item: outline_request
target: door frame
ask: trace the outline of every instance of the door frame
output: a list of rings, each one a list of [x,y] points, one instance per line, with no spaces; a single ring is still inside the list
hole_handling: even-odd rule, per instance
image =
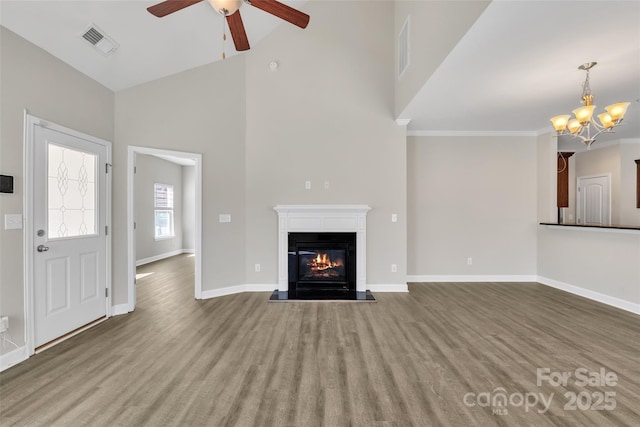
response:
[[[195,253],[194,294],[196,299],[202,299],[202,180],[202,154],[138,146],[128,146],[127,161],[127,265],[128,300],[127,312],[134,311],[136,304],[136,262],[135,219],[135,205],[134,201],[135,191],[135,154],[169,156],[195,160],[194,170],[195,180],[195,203],[194,246]]]
[[[25,344],[29,357],[35,353],[35,318],[34,297],[35,289],[34,274],[35,262],[33,254],[34,238],[34,174],[35,126],[39,126],[104,146],[106,150],[106,162],[110,167],[112,156],[112,142],[95,137],[31,115],[24,109],[23,155],[24,171],[24,187],[23,210],[25,220],[23,234],[24,268],[24,309],[25,317],[24,328]],[[105,267],[107,295],[106,300],[106,318],[111,317],[112,285],[112,260],[111,251],[113,234],[111,209],[112,203],[112,173],[109,166],[106,179],[105,195],[106,223],[108,230],[106,237],[106,252]]]
[[[608,189],[609,203],[607,208],[608,210],[609,223],[612,224],[612,196],[612,173],[608,172],[609,173],[602,173],[591,175],[587,175],[576,177],[575,195],[576,199],[576,223],[580,219],[581,221],[584,214],[581,207],[582,197],[578,190],[580,186],[581,181],[589,179],[598,178],[606,178],[608,182]],[[580,212],[581,216],[578,215]]]

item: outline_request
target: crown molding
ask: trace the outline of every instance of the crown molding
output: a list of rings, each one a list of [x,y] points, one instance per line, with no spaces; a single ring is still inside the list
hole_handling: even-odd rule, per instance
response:
[[[540,135],[537,131],[420,131],[414,130],[407,132],[407,136],[417,136],[440,137],[478,137],[482,136],[497,137],[535,137]]]

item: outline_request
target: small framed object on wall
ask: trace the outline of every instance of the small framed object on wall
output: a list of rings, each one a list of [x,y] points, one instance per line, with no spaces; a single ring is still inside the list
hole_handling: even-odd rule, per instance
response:
[[[12,193],[14,192],[13,187],[13,176],[4,175],[0,175],[0,193]]]

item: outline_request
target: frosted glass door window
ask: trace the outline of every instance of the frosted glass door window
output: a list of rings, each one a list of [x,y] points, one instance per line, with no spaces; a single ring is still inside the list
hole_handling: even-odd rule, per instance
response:
[[[92,154],[53,144],[48,144],[48,239],[75,237],[87,235],[96,235],[97,194],[97,181],[96,177],[97,155]]]

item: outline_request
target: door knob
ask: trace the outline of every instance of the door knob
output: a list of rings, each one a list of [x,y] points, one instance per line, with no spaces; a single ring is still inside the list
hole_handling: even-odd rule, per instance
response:
[[[37,247],[37,251],[40,252],[45,252],[49,250],[49,247],[44,245],[40,245]]]

